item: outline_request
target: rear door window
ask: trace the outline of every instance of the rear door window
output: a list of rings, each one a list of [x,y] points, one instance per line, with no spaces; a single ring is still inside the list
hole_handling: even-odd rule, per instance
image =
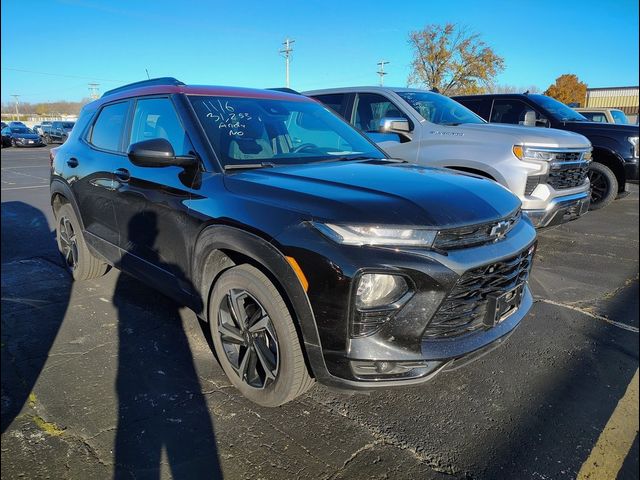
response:
[[[128,101],[104,106],[98,115],[91,133],[90,143],[98,148],[110,151],[118,152],[122,151],[121,144],[122,137],[129,107]]]
[[[347,94],[343,93],[337,93],[333,94],[316,95],[313,98],[321,102],[325,105],[340,115],[344,117],[345,113],[345,107],[347,96]]]

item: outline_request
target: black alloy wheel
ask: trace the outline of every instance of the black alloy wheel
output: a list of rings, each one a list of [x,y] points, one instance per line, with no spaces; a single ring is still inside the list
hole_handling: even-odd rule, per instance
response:
[[[218,314],[218,331],[226,358],[242,382],[254,388],[263,389],[276,380],[278,374],[280,357],[278,341],[273,323],[267,312],[257,299],[245,290],[241,289],[230,289],[222,299]]]
[[[73,272],[78,267],[78,248],[77,237],[70,219],[66,217],[61,217],[59,220],[59,240],[61,251],[61,253],[67,267]]]
[[[605,165],[597,162],[592,162],[589,168],[588,174],[591,187],[591,199],[590,210],[596,210],[604,207],[611,203],[617,196],[619,187],[617,179],[612,170]]]

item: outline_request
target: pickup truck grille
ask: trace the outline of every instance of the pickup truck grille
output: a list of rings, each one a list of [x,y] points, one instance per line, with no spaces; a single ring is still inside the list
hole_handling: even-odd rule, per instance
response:
[[[535,246],[531,246],[514,257],[495,263],[472,269],[463,274],[447,297],[441,305],[423,334],[424,338],[432,339],[454,337],[485,327],[484,321],[489,295],[500,295],[508,292],[527,280],[531,269]]]
[[[555,189],[564,189],[576,187],[584,184],[586,179],[589,167],[589,163],[585,162],[584,163],[564,165],[560,164],[553,165],[550,170],[548,176],[548,183]]]
[[[441,230],[438,234],[434,244],[435,248],[447,250],[472,247],[500,240],[504,238],[509,231],[511,231],[521,218],[521,210],[519,210],[504,218],[481,224],[450,229],[445,230]]]

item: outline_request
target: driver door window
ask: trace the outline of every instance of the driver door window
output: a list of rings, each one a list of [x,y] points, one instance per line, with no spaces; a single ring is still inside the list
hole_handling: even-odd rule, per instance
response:
[[[377,132],[379,127],[380,120],[386,117],[403,118],[410,122],[406,115],[387,98],[379,94],[363,93],[356,96],[354,107],[354,114],[352,124],[364,132]]]
[[[186,136],[186,133],[179,120],[173,106],[172,102],[167,98],[151,98],[137,100],[133,122],[130,142],[131,144],[150,139],[163,138],[167,140],[171,144],[176,155],[187,155],[190,149],[190,144]]]

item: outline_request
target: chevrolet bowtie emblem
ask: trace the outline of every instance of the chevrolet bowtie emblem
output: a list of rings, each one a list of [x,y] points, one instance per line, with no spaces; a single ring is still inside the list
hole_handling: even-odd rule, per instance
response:
[[[491,229],[490,236],[494,237],[494,236],[498,239],[502,238],[506,233],[509,227],[510,223],[507,221],[500,221]]]

